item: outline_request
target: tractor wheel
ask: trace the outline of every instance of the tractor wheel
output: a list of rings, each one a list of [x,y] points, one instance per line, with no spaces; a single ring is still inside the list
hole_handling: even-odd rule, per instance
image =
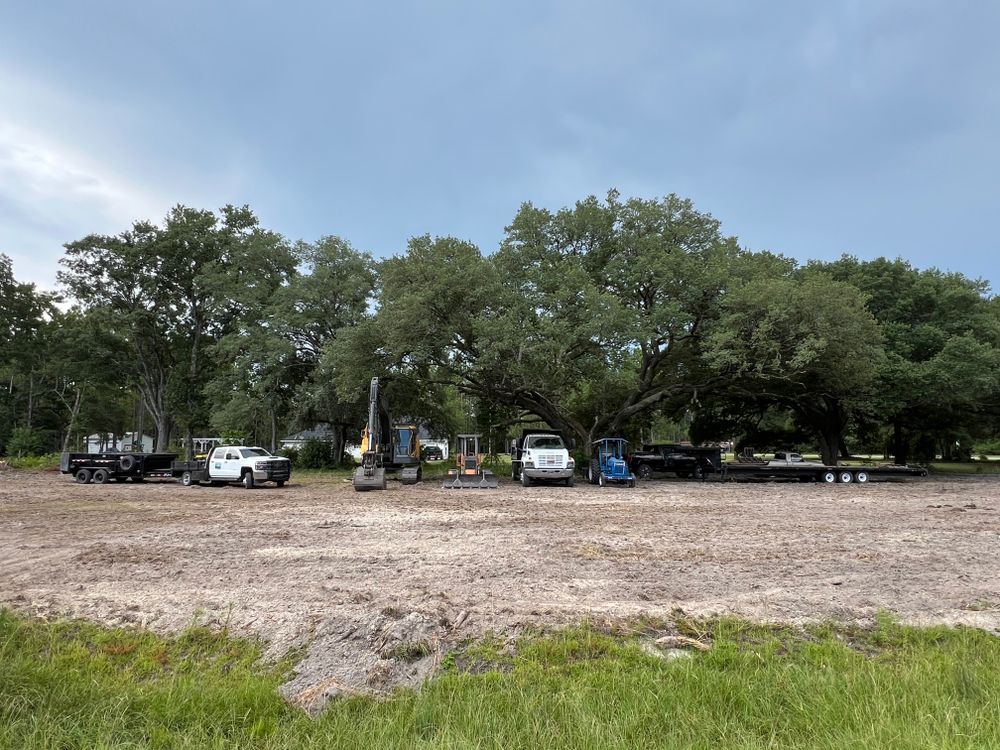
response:
[[[107,482],[109,477],[109,473],[106,469],[100,468],[95,470],[94,470],[91,481],[96,484],[103,484]]]
[[[245,489],[253,489],[255,485],[254,480],[253,473],[250,471],[248,471],[243,474],[241,481]]]
[[[80,469],[75,473],[74,477],[76,482],[81,484],[85,484],[91,482],[91,474],[90,470],[86,469]]]
[[[636,472],[636,473],[640,479],[647,480],[651,480],[654,474],[653,469],[650,465],[646,463],[641,463]]]
[[[521,474],[521,485],[524,487],[530,487],[532,484],[532,480],[527,474],[522,471]]]
[[[596,460],[597,459],[592,459],[588,467],[587,479],[592,484],[598,484],[598,478],[601,472]]]

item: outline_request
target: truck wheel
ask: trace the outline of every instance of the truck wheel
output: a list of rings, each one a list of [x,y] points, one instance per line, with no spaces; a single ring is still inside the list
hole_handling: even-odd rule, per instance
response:
[[[197,486],[198,482],[194,481],[191,471],[184,471],[181,477],[181,481],[182,485],[188,487],[193,486]]]
[[[91,474],[90,470],[86,469],[80,469],[75,473],[74,477],[76,482],[81,484],[85,484],[91,482]]]
[[[254,478],[252,472],[248,471],[244,473],[242,479],[242,483],[245,489],[253,489],[255,485],[254,484]]]
[[[530,477],[526,473],[522,472],[521,475],[521,485],[524,487],[529,487],[532,485],[532,481]]]
[[[566,485],[567,487],[571,487],[575,486],[575,477],[576,476],[572,475],[566,479]]]
[[[849,471],[844,471],[839,474],[839,482],[847,484],[853,482],[853,474]]]
[[[636,472],[639,478],[645,480],[649,480],[653,478],[653,469],[649,464],[643,463],[638,468]]]
[[[692,473],[694,480],[699,481],[704,480],[705,476],[704,469],[700,466],[696,466]]]
[[[870,478],[866,471],[859,471],[855,473],[855,481],[858,483],[867,483]]]
[[[825,471],[820,476],[820,480],[825,483],[835,483],[837,479],[836,473],[832,471]]]
[[[103,484],[107,482],[109,477],[108,470],[101,468],[94,470],[92,477],[92,482],[96,484]]]

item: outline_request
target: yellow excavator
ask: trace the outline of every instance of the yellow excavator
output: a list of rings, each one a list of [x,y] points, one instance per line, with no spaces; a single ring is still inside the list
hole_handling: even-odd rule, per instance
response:
[[[413,485],[421,480],[420,446],[417,425],[413,423],[393,424],[387,399],[376,377],[371,380],[369,395],[369,412],[367,425],[362,432],[361,441],[362,461],[353,478],[353,484],[356,491],[386,490],[386,474],[398,474],[402,485]]]

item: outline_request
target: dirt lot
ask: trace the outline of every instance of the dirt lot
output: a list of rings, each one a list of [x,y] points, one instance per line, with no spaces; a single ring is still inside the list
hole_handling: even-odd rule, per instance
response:
[[[185,488],[173,483],[78,485],[58,473],[0,472],[0,603],[28,613],[81,616],[112,624],[140,624],[168,633],[193,622],[228,625],[233,633],[264,636],[273,655],[309,643],[308,653],[286,694],[307,707],[319,707],[328,695],[417,682],[430,672],[448,644],[489,631],[510,634],[527,625],[671,614],[675,607],[694,615],[729,613],[771,621],[869,620],[883,608],[912,623],[965,623],[1000,632],[1000,478],[925,480],[867,485],[727,484],[662,481],[641,483],[636,489],[502,486],[499,490],[453,491],[431,484],[360,494],[340,480],[268,489]]]

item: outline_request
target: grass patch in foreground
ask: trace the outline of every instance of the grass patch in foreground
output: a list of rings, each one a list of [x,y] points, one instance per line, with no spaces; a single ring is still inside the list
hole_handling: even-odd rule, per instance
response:
[[[13,748],[178,747],[288,748],[311,747],[494,747],[877,748],[886,747],[985,748],[1000,747],[1000,640],[976,629],[910,629],[884,620],[873,630],[771,628],[730,621],[698,625],[714,648],[668,662],[643,652],[635,639],[598,633],[586,626],[522,641],[513,655],[494,640],[472,645],[447,661],[444,673],[419,692],[402,692],[385,701],[357,697],[337,702],[316,722],[283,703],[276,691],[289,665],[257,667],[258,646],[196,629],[170,640],[135,631],[113,631],[82,623],[43,623],[0,612],[0,746]],[[462,669],[463,662],[476,665],[475,674]]]

